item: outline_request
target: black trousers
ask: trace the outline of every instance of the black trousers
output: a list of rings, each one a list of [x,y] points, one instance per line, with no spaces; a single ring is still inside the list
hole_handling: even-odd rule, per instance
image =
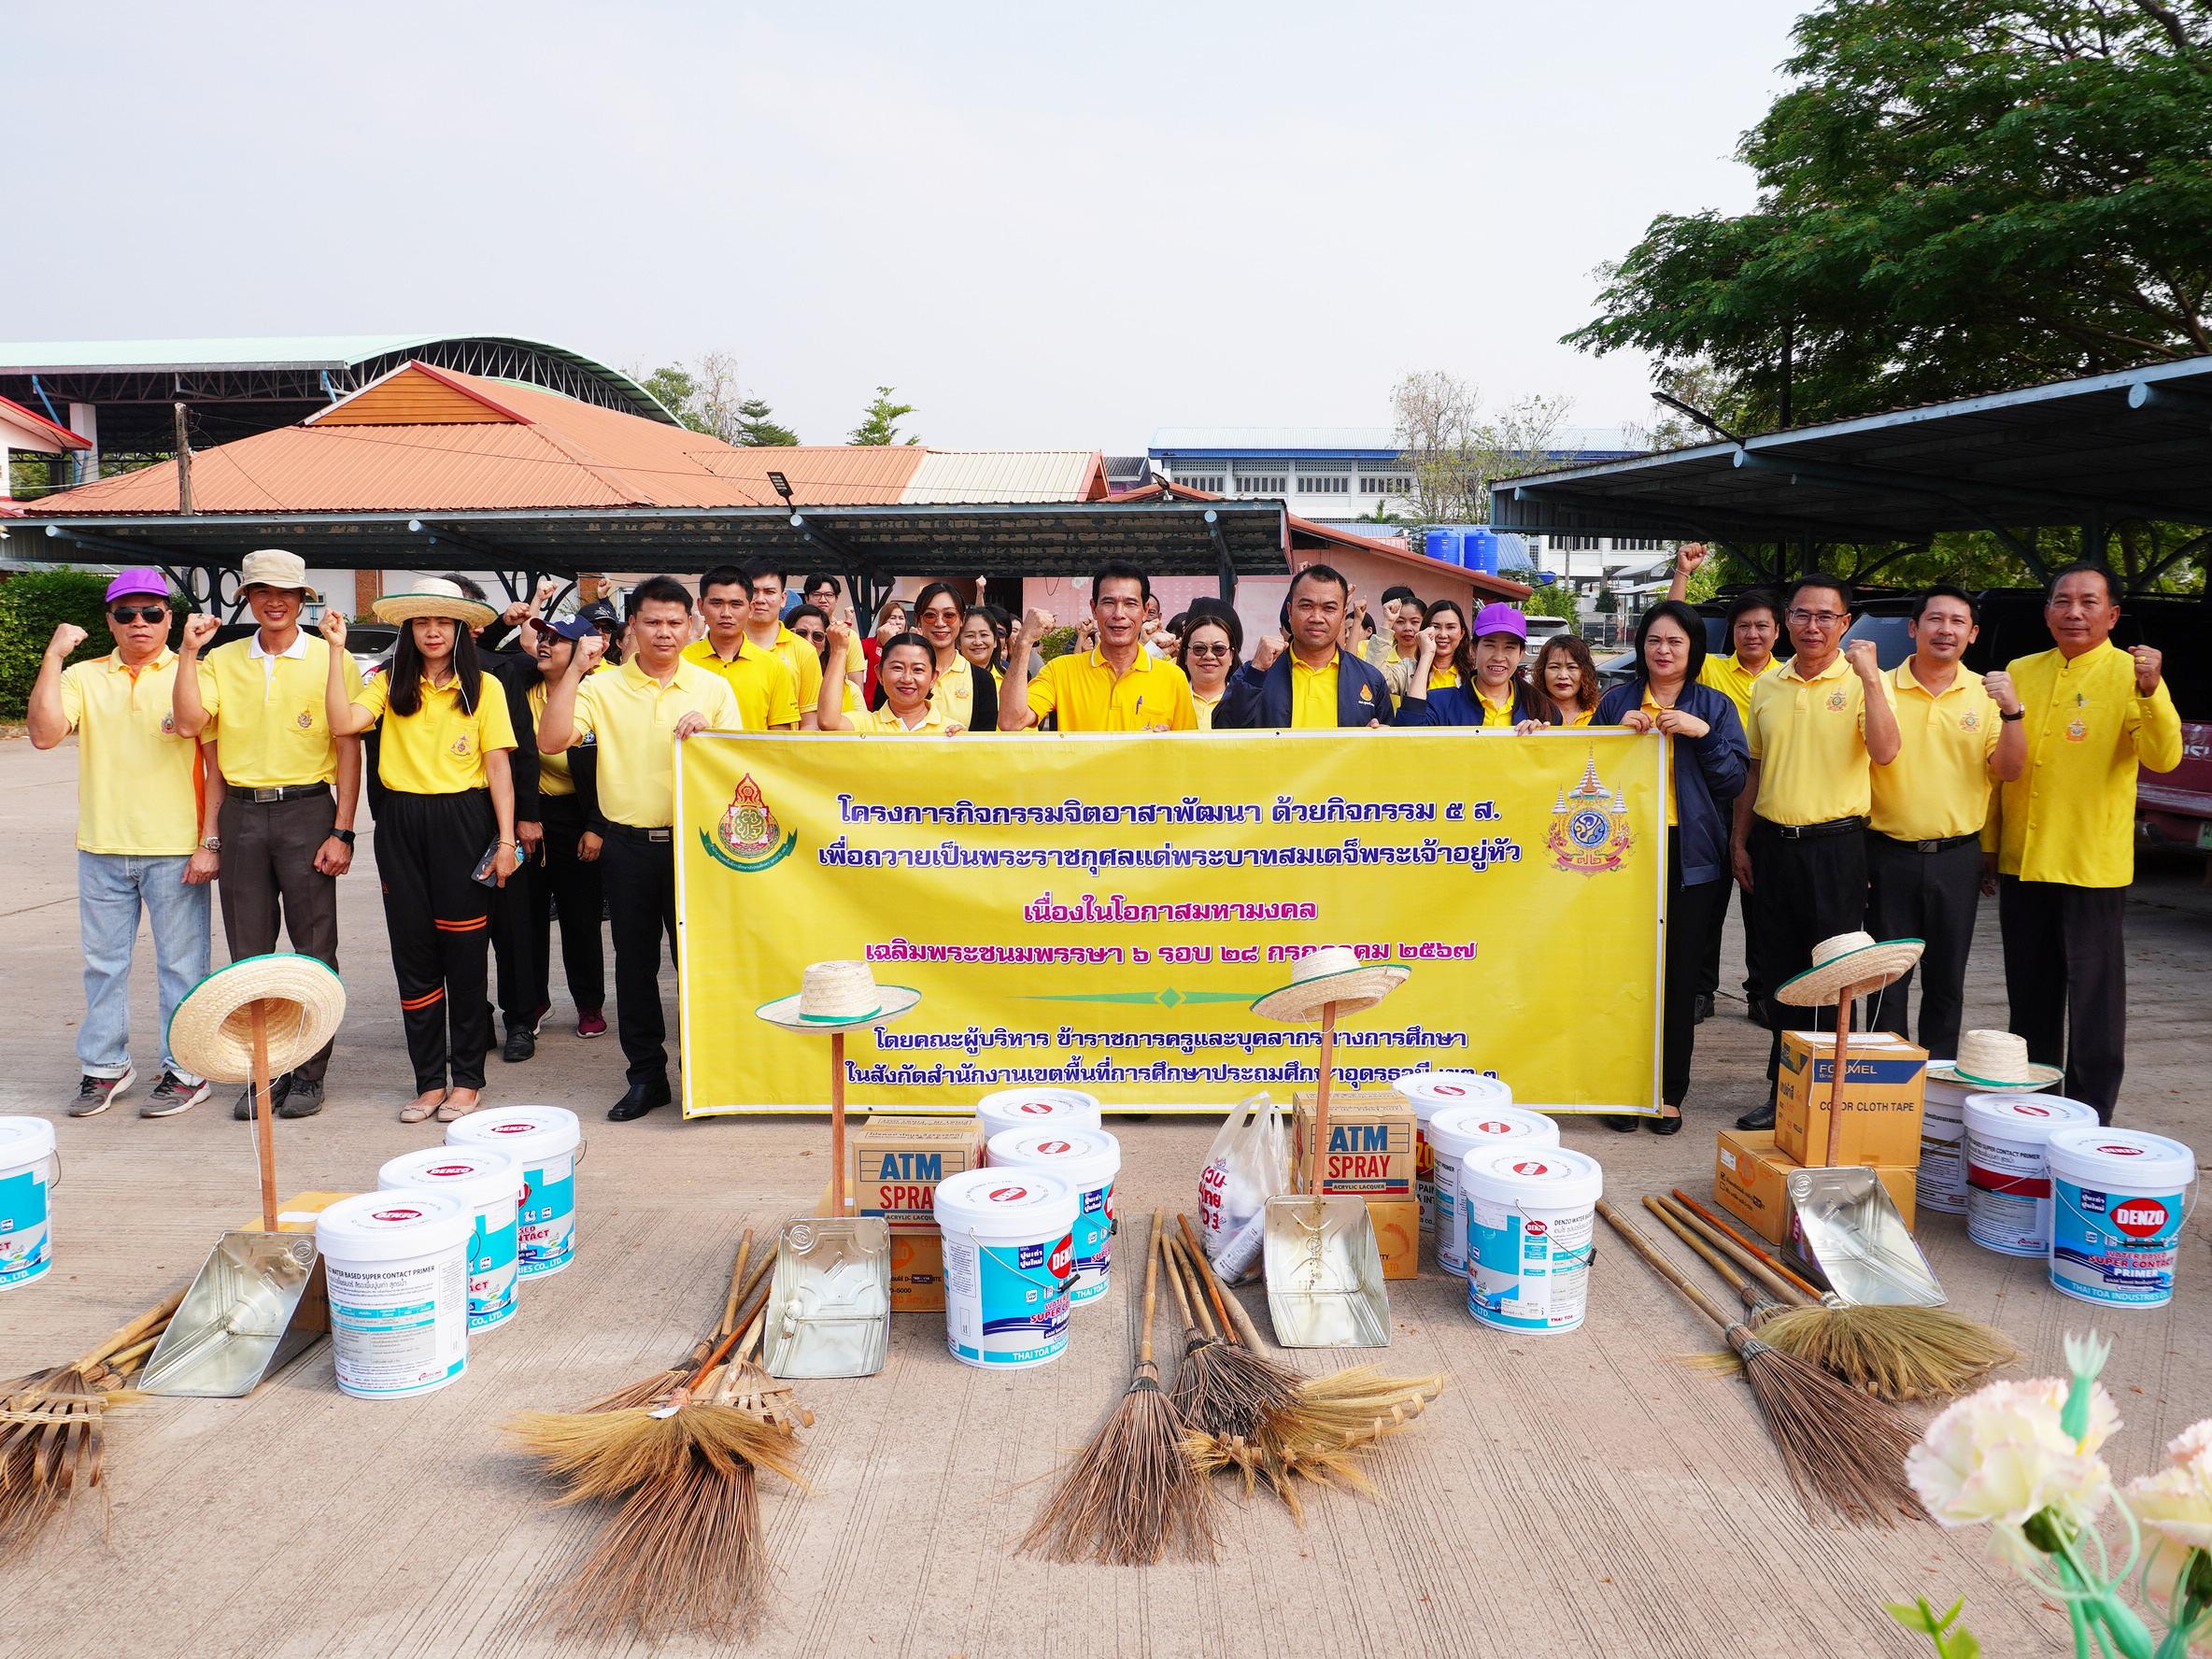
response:
[[[1856,831],[1799,839],[1785,839],[1768,820],[1754,816],[1749,841],[1756,900],[1749,920],[1761,941],[1763,967],[1768,974],[1770,1051],[1766,1072],[1770,1085],[1778,1074],[1782,1029],[1834,1029],[1834,1009],[1802,1008],[1773,1001],[1773,993],[1784,981],[1810,967],[1812,947],[1826,938],[1860,929],[1865,924],[1867,882],[1865,833]]]
[[[1719,987],[1721,949],[1725,921],[1733,894],[1742,919],[1745,936],[1745,975],[1741,985],[1748,1000],[1765,998],[1768,989],[1763,971],[1761,937],[1752,917],[1757,895],[1738,889],[1731,876],[1718,900],[1713,923],[1699,972],[1698,993],[1709,998],[1717,995]]]
[[[2009,1007],[2009,1029],[2025,1040],[2033,1061],[2064,1067],[2064,1095],[2096,1108],[2103,1122],[2111,1123],[2123,1075],[2127,1009],[2123,923],[2126,890],[2029,881],[2000,875],[1998,900]]]
[[[510,1002],[503,976],[502,1006],[511,1019],[527,1018],[550,1003],[551,924],[556,912],[560,916],[561,957],[568,989],[578,1014],[602,1012],[605,1000],[603,929],[604,902],[600,861],[580,861],[576,851],[586,822],[576,797],[541,795],[541,820],[544,831],[543,855],[526,867],[522,887],[528,934],[527,952],[532,977]]]
[[[1868,893],[1866,929],[1878,940],[1918,938],[1926,942],[1921,965],[1870,999],[1869,1026],[1914,1040],[1907,1017],[1910,989],[1917,979],[1921,990],[1917,1042],[1934,1058],[1955,1058],[1963,1014],[1964,985],[1978,905],[1981,856],[1978,839],[1924,854],[1916,845],[1869,830],[1865,838]]]
[[[600,859],[614,950],[617,1030],[631,1084],[650,1084],[667,1079],[666,1030],[659,984],[663,936],[673,961],[676,946],[674,831],[644,831],[610,825]]]
[[[293,952],[314,957],[337,971],[337,882],[314,869],[314,858],[334,827],[335,800],[327,787],[314,793],[267,804],[244,801],[227,794],[220,805],[218,826],[221,840],[220,898],[227,945],[233,960],[275,952],[281,927]],[[305,1082],[320,1081],[325,1075],[333,1046],[329,1044],[293,1069],[292,1075]]]
[[[496,835],[496,820],[488,790],[423,796],[387,788],[377,816],[376,852],[406,1040],[418,1093],[485,1085],[484,1056],[493,1039],[487,988],[487,957],[495,892],[470,878]]]
[[[1726,876],[1687,886],[1680,885],[1680,830],[1668,830],[1668,890],[1662,1007],[1662,1101],[1680,1107],[1688,1091],[1695,1029],[1694,1007],[1708,945],[1716,935],[1731,881]]]

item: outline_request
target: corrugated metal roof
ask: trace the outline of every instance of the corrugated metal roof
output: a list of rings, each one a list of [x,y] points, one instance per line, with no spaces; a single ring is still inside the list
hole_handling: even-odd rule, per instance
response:
[[[806,446],[775,447],[718,446],[699,451],[698,459],[712,474],[760,501],[772,504],[781,500],[767,477],[769,471],[781,473],[792,489],[794,504],[851,505],[898,503],[926,452],[915,447]]]
[[[909,503],[1064,502],[1103,499],[1107,490],[1102,461],[1098,451],[1031,451],[958,452],[926,451],[902,497]]]
[[[41,342],[0,342],[0,373],[58,373],[127,369],[172,370],[191,368],[337,368],[445,340],[513,337],[462,333]],[[541,342],[525,342],[560,355],[581,356]]]
[[[1397,454],[1399,447],[1395,430],[1387,427],[1164,427],[1154,432],[1149,451],[1156,458],[1169,451],[1198,455],[1237,452],[1286,455],[1343,453]],[[1547,454],[1643,454],[1650,446],[1620,427],[1570,426],[1559,428]]]

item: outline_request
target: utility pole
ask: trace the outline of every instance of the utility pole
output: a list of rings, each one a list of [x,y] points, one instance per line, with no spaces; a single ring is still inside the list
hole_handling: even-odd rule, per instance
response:
[[[191,473],[191,456],[186,427],[186,405],[181,401],[173,404],[176,455],[177,464],[178,507],[180,514],[190,515],[194,512]]]

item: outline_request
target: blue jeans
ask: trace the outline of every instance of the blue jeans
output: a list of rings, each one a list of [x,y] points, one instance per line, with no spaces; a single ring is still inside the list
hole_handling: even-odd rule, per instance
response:
[[[142,903],[149,921],[154,945],[162,1024],[163,1067],[191,1083],[202,1081],[178,1068],[166,1044],[169,1017],[189,990],[210,971],[210,888],[183,883],[190,858],[93,854],[78,851],[79,907],[87,1008],[77,1050],[85,1075],[120,1078],[129,1068],[129,977]]]

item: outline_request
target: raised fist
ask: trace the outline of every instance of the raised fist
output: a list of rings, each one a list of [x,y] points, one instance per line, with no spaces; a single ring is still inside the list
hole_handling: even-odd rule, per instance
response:
[[[595,631],[593,634],[576,643],[570,672],[574,674],[588,674],[605,655],[606,646],[604,638]]]
[[[335,607],[326,609],[319,619],[319,631],[322,638],[334,649],[344,649],[347,631],[346,617]]]
[[[1694,574],[1709,557],[1709,547],[1703,543],[1690,543],[1682,546],[1678,553],[1677,566],[1684,574]]]
[[[1862,638],[1851,642],[1845,648],[1845,657],[1851,667],[1862,678],[1871,680],[1880,673],[1876,644],[1870,639]]]
[[[1025,611],[1020,631],[1022,642],[1034,646],[1056,624],[1053,613],[1040,607],[1029,607]]]
[[[50,642],[48,651],[50,655],[64,658],[83,644],[88,637],[87,630],[73,624],[63,623],[58,625]]]
[[[1255,639],[1252,660],[1255,670],[1264,674],[1282,654],[1284,645],[1279,634],[1262,634]]]
[[[2154,692],[2159,683],[2162,669],[2162,654],[2159,649],[2146,645],[2138,645],[2131,649],[2130,654],[2135,664],[2135,683],[2138,696],[2148,697]]]
[[[828,624],[827,642],[830,658],[839,659],[848,656],[854,631],[853,618],[848,611],[838,616]]]
[[[212,640],[220,627],[220,618],[212,615],[195,614],[186,618],[179,649],[188,654],[196,653]]]
[[[2003,713],[2011,714],[2021,707],[2016,688],[2008,673],[2003,670],[1992,670],[1983,675],[1984,689]]]
[[[1440,646],[1435,628],[1431,626],[1425,626],[1418,632],[1422,659],[1425,660],[1434,659],[1440,652]]]

